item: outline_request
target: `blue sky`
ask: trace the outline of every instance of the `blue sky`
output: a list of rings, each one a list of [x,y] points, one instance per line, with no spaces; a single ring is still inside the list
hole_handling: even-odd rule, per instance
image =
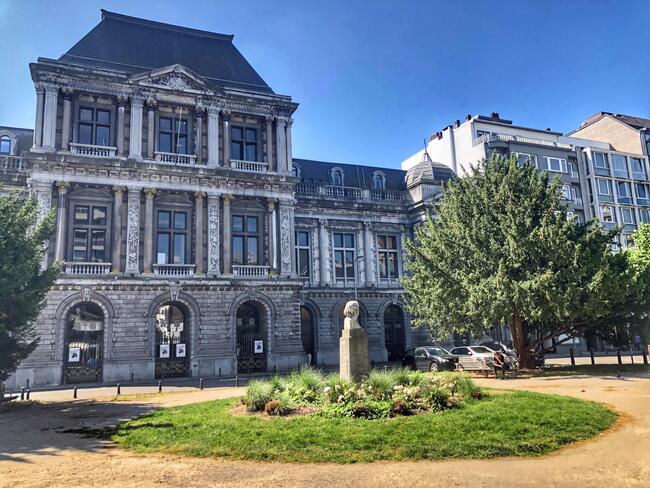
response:
[[[40,57],[58,58],[100,20],[100,8],[150,19],[235,35],[234,43],[275,92],[290,95],[301,105],[294,117],[293,143],[295,157],[395,167],[406,157],[421,148],[423,138],[467,114],[498,112],[520,124],[563,131],[577,127],[584,118],[600,110],[650,117],[650,57],[647,52],[647,30],[650,23],[650,1],[465,1],[299,0],[295,1],[249,0],[68,1],[0,0],[0,64],[3,68],[0,78],[0,125],[33,127],[35,96],[27,65]]]

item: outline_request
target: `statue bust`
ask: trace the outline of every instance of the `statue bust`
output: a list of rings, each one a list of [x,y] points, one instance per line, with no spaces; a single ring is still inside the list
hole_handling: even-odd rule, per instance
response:
[[[358,321],[359,311],[359,304],[356,300],[351,300],[346,303],[344,310],[345,319],[344,320],[344,329],[360,329],[361,327]]]

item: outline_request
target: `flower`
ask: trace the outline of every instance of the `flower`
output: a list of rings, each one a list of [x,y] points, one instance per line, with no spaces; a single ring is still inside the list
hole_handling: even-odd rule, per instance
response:
[[[402,385],[395,385],[393,388],[394,390],[399,391],[403,390],[404,388],[404,386]]]
[[[332,390],[331,387],[328,386],[324,388],[324,394],[328,395],[330,394]]]
[[[339,403],[343,402],[344,398],[344,397],[345,396],[341,395],[337,398],[337,402]]]

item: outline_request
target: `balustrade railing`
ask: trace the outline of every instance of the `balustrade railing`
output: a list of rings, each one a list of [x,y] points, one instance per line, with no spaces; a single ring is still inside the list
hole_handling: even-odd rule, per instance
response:
[[[94,145],[86,144],[74,143],[70,143],[70,153],[74,155],[85,156],[97,157],[102,158],[112,158],[116,156],[116,147]]]
[[[263,278],[268,277],[269,273],[269,266],[251,265],[233,265],[232,270],[233,276],[238,277],[259,277]]]
[[[573,148],[571,144],[547,140],[528,137],[517,135],[503,134],[493,133],[491,134],[485,134],[475,139],[474,144],[475,146],[487,142],[517,142],[555,147],[569,149]]]
[[[404,200],[404,196],[401,191],[389,190],[368,190],[360,188],[329,185],[296,184],[296,194],[315,196],[321,196],[329,198],[340,198],[360,200],[388,201],[393,202],[400,202]]]
[[[0,156],[0,168],[7,171],[21,171],[25,169],[25,164],[23,158],[19,156],[6,155],[4,156]]]
[[[268,164],[263,162],[248,161],[240,160],[230,160],[231,168],[238,171],[258,173],[266,173],[268,169]]]
[[[163,152],[154,152],[155,161],[158,163],[178,165],[196,165],[196,155],[188,154],[171,153]]]
[[[64,265],[64,273],[67,275],[106,275],[110,274],[111,267],[111,263],[97,262],[66,262]]]
[[[167,277],[193,277],[195,269],[195,264],[153,264],[154,276]]]

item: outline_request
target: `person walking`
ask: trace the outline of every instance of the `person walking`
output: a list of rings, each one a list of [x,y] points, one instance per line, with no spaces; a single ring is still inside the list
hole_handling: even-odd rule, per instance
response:
[[[501,371],[501,379],[505,379],[505,358],[502,352],[498,351],[495,351],[493,357],[493,367],[495,379],[497,379],[499,370]]]

